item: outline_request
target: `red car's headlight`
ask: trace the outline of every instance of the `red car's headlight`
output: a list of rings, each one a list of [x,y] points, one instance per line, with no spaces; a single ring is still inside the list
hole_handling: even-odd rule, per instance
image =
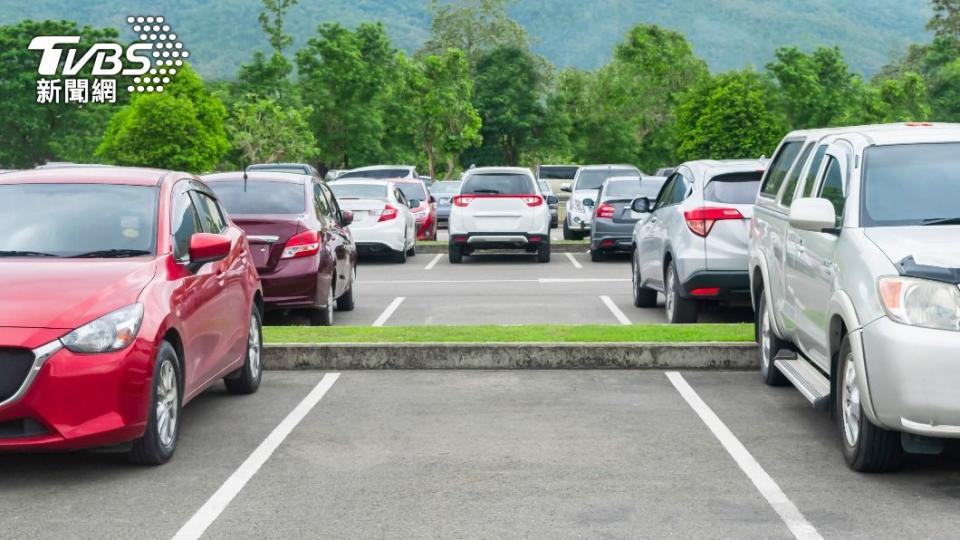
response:
[[[59,341],[70,351],[80,353],[99,353],[117,351],[127,347],[134,341],[139,330],[143,317],[144,309],[142,304],[136,303],[115,311],[82,326],[62,337]]]

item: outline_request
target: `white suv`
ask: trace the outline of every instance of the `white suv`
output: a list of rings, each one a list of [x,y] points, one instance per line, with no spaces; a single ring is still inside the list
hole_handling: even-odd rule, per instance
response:
[[[451,263],[461,263],[462,257],[481,249],[518,249],[537,254],[539,262],[550,262],[550,225],[551,217],[549,205],[557,202],[553,195],[544,196],[530,171],[524,168],[508,167],[485,167],[471,169],[464,173],[459,193],[453,198],[449,221],[449,259]]]
[[[832,410],[837,418],[843,454],[850,467],[861,472],[895,469],[903,451],[929,453],[938,451],[944,438],[960,438],[960,249],[960,125],[923,123],[792,132],[781,143],[763,180],[750,229],[750,275],[761,353],[761,375],[770,386],[791,382],[813,405]]]

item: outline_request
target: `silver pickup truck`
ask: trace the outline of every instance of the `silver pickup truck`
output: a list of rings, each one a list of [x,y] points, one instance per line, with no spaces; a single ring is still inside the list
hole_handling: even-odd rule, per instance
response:
[[[914,123],[792,132],[783,140],[763,178],[749,232],[751,289],[761,353],[761,376],[770,386],[791,383],[814,405],[832,411],[839,427],[844,457],[852,470],[879,471],[897,468],[903,452],[938,453],[944,438],[960,438],[960,186],[960,125]]]

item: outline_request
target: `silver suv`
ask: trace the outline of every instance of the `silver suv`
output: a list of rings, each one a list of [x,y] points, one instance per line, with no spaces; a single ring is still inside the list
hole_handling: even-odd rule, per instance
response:
[[[638,307],[656,307],[658,291],[664,294],[667,320],[671,323],[696,323],[701,302],[741,302],[746,305],[750,297],[747,249],[747,224],[753,213],[753,206],[764,169],[764,160],[738,160],[733,161],[694,161],[681,164],[662,186],[656,201],[638,197],[631,205],[635,213],[649,213],[635,225],[632,237],[633,256],[632,267],[634,304]]]
[[[792,383],[813,405],[834,411],[841,435],[843,455],[852,470],[879,471],[896,468],[904,451],[927,453],[939,451],[943,437],[960,438],[960,268],[960,188],[960,125],[932,124],[900,124],[793,132],[782,141],[765,176],[758,198],[750,233],[750,276],[761,354],[761,374],[768,385]]]

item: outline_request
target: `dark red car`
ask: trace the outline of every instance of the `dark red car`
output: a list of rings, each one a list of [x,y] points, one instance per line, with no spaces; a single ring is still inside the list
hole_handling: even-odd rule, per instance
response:
[[[411,205],[410,209],[416,219],[417,240],[437,240],[438,221],[435,198],[429,193],[423,181],[414,179],[394,179],[393,181],[409,201],[417,201],[418,205]]]
[[[0,175],[0,450],[71,449],[129,444],[129,457],[139,463],[160,464],[172,457],[178,441],[181,406],[222,378],[231,393],[253,393],[261,381],[261,290],[244,232],[228,219],[212,191],[190,174],[148,169],[90,167],[47,169]]]
[[[266,310],[307,309],[313,325],[333,325],[334,310],[349,311],[355,307],[353,289],[356,276],[357,248],[348,227],[354,218],[349,211],[341,209],[329,187],[316,177],[282,172],[250,172],[245,176],[243,172],[213,174],[203,177],[216,192],[232,219],[247,232],[254,261],[263,284]]]

